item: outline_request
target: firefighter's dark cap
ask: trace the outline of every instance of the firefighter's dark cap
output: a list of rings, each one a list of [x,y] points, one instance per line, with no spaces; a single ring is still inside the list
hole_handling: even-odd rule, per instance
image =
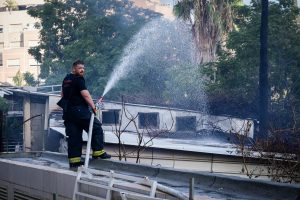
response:
[[[77,60],[73,63],[73,67],[77,67],[75,66],[82,64],[80,65],[84,65],[84,62],[83,61],[78,59],[79,60]]]

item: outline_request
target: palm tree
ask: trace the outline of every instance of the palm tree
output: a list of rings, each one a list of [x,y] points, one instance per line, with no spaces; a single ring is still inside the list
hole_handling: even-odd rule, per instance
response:
[[[19,69],[18,71],[14,77],[13,76],[13,81],[15,85],[20,87],[21,85],[22,87],[23,77],[23,76],[21,72],[20,71]]]
[[[223,42],[227,36],[227,33],[233,29],[233,25],[231,5],[239,1],[227,0],[182,0],[177,3],[174,7],[174,14],[178,17],[189,21],[192,25],[192,29],[198,50],[198,63],[205,63],[216,60],[216,53],[217,45]]]
[[[10,13],[12,10],[18,10],[18,5],[16,1],[14,0],[6,0],[4,3],[4,4],[8,9]]]

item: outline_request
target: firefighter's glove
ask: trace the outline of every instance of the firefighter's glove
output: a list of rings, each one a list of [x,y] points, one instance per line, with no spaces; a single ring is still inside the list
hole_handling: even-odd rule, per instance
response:
[[[95,116],[97,113],[97,107],[94,107],[92,110],[92,111],[94,114]]]

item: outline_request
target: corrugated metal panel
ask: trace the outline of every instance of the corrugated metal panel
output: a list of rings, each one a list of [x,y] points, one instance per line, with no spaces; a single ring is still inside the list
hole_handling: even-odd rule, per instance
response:
[[[0,200],[7,200],[8,199],[8,195],[7,188],[5,187],[0,187]]]
[[[15,190],[14,193],[14,200],[39,200],[43,198],[40,198],[31,196],[28,194],[24,193],[24,192],[19,190]]]

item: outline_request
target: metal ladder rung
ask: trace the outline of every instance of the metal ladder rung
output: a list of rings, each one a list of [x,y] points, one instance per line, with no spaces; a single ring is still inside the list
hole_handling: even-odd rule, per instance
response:
[[[102,188],[104,186],[109,187],[109,186],[102,184],[91,182],[83,180],[78,180],[77,182],[79,183],[88,185],[96,187],[101,187]]]
[[[165,199],[159,198],[146,196],[142,196],[142,197],[139,195],[130,194],[122,193],[124,194],[120,194],[122,199],[126,199],[128,198],[138,200],[167,200]]]
[[[147,177],[136,177],[120,174],[115,174],[115,172],[112,176],[111,172],[99,171],[100,170],[90,169],[91,168],[87,169],[88,172],[94,175],[99,175],[111,177],[119,179],[122,179],[136,182],[140,182],[145,181],[145,178]],[[152,180],[148,180],[146,181],[153,182]]]
[[[96,187],[102,188],[108,190],[117,191],[115,192],[125,193],[126,195],[130,195],[142,197],[148,199],[156,199],[154,198],[148,198],[150,197],[143,194],[137,193],[130,191],[123,190],[121,189],[108,186],[104,185],[101,185],[94,183],[86,181],[79,180],[76,182],[80,183]]]
[[[150,189],[150,197],[155,197],[157,186],[157,182],[155,181],[153,181]]]
[[[94,170],[88,168],[89,164],[89,159],[91,147],[91,143],[92,133],[94,118],[94,113],[92,113],[90,121],[89,128],[87,148],[85,160],[84,167],[79,170],[75,183],[74,191],[73,196],[73,200],[77,199],[76,196],[81,196],[97,200],[106,200],[111,199],[112,191],[121,193],[121,199],[128,199],[125,197],[131,197],[138,200],[158,200],[161,198],[155,198],[156,188],[157,190],[157,182],[149,180],[148,177],[142,178],[134,177],[120,174],[116,174],[112,171],[110,172],[106,172]],[[115,187],[113,187],[115,179],[123,179],[128,181],[141,182],[146,182],[151,185],[150,188],[150,196],[143,194],[135,192],[130,191],[131,187],[128,187],[128,190],[124,189],[120,189]],[[98,197],[87,193],[79,192],[79,184],[84,184],[90,186],[107,190],[106,194],[106,198]],[[105,183],[107,182],[101,183],[97,183],[84,180],[80,179],[86,176],[90,179],[99,181],[99,179],[93,179],[93,173],[104,176],[108,176],[110,179],[107,186]]]
[[[98,197],[88,194],[80,192],[76,192],[75,194],[77,195],[86,197],[91,199],[100,200],[106,200],[106,199],[99,197]]]

